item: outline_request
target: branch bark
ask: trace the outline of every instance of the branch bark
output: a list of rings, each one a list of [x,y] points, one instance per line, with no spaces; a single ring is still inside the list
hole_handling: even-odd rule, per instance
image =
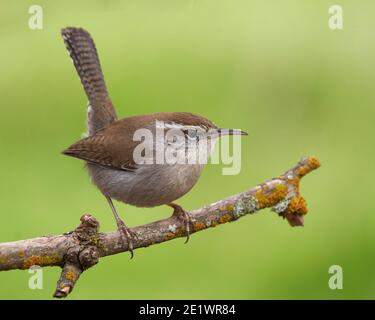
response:
[[[92,216],[88,214],[82,216],[80,225],[73,231],[62,235],[41,237],[13,242],[0,243],[0,271],[16,269],[27,269],[34,265],[43,266],[60,266],[62,271],[54,296],[59,298],[66,297],[73,289],[81,273],[99,262],[99,258],[128,251],[128,244],[123,242],[119,232],[99,233],[99,222]],[[196,232],[228,222],[235,221],[248,214],[252,214],[264,208],[270,208],[288,221],[291,226],[303,226],[303,218],[307,211],[306,203],[299,191],[299,182],[302,177],[320,166],[319,160],[314,156],[304,158],[294,167],[276,178],[271,179],[244,192],[227,198],[195,210],[191,211],[193,227],[191,233]],[[186,236],[185,225],[173,216],[172,217],[134,228],[130,231],[135,235],[134,244],[134,249],[145,247]]]

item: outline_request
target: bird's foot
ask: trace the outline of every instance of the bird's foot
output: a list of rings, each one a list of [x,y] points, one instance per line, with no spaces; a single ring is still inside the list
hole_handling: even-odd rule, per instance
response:
[[[186,233],[186,237],[185,244],[189,241],[190,235],[190,230],[191,232],[190,226],[192,226],[194,230],[194,226],[193,221],[191,215],[191,214],[186,211],[180,206],[176,204],[172,203],[168,204],[168,206],[172,207],[174,210],[172,216],[179,220],[180,221],[184,224],[185,224]]]
[[[122,239],[123,245],[126,244],[127,244],[131,255],[130,259],[132,259],[134,256],[133,250],[134,248],[134,244],[133,240],[136,239],[138,239],[138,236],[133,232],[125,225],[123,221],[120,220],[117,225],[118,225],[118,230],[120,233]]]

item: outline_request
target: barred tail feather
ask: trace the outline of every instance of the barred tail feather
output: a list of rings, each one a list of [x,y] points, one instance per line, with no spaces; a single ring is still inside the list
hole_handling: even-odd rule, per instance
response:
[[[67,49],[71,57],[87,96],[89,100],[88,125],[89,129],[89,136],[117,120],[117,116],[108,93],[105,82],[95,44],[89,33],[82,28],[68,27],[61,30],[61,34]]]

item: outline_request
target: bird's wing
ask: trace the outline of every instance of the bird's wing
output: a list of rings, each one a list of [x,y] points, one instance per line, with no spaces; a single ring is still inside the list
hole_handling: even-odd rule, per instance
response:
[[[133,156],[139,156],[143,147],[145,151],[145,155],[142,154],[140,160],[143,161],[154,160],[155,145],[157,137],[155,134],[156,126],[156,121],[162,121],[165,123],[183,123],[194,126],[201,125],[203,120],[203,126],[210,127],[214,126],[209,120],[196,116],[192,114],[179,112],[180,113],[157,113],[140,116],[134,116],[118,120],[93,135],[83,139],[74,144],[62,152],[63,154],[84,160],[89,162],[116,169],[131,171],[137,169],[137,164]],[[135,133],[140,129],[146,129],[152,135],[142,140],[142,148],[135,148],[141,143],[135,139]],[[136,149],[137,151],[136,155],[133,154]],[[188,124],[186,119],[189,120]]]
[[[68,27],[61,30],[61,34],[63,38],[66,47],[72,59],[89,101],[88,119],[89,135],[93,134],[104,128],[117,120],[117,116],[108,93],[105,82],[95,44],[89,33],[82,28]]]
[[[115,169],[129,171],[135,170],[138,167],[133,158],[133,150],[139,142],[133,140],[133,131],[121,125],[116,125],[121,121],[118,121],[113,124],[93,135],[80,140],[62,152],[63,154],[84,160],[88,162]]]

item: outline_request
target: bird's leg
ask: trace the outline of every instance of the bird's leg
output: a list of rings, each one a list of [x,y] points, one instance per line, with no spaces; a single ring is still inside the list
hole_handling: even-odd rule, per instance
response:
[[[128,243],[129,250],[131,254],[131,259],[132,259],[134,255],[133,250],[134,246],[133,245],[133,237],[129,229],[122,220],[117,213],[112,201],[111,197],[106,196],[106,198],[108,202],[114,216],[117,224],[118,230],[120,232],[123,242],[127,241]]]
[[[166,204],[174,209],[173,214],[174,218],[175,217],[183,223],[185,224],[186,231],[186,235],[187,234],[185,243],[187,243],[190,237],[190,224],[194,229],[194,225],[192,221],[191,215],[180,206],[174,203],[172,203]]]

